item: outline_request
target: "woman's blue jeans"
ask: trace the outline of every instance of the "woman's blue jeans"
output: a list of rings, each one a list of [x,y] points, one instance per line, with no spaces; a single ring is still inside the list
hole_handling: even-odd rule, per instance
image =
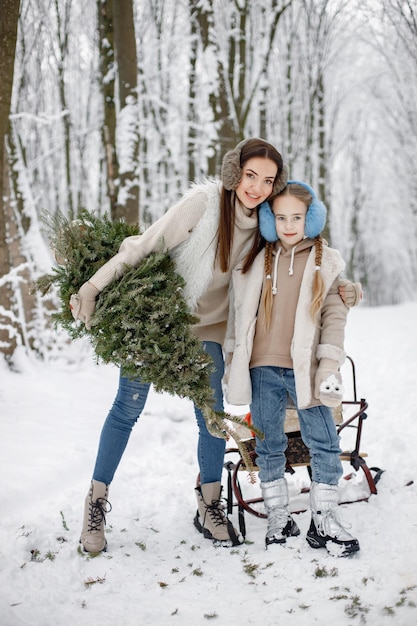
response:
[[[286,461],[285,452],[287,445],[287,437],[284,431],[284,426],[287,404],[287,393],[297,407],[294,374],[293,369],[269,366],[251,368],[252,394],[251,413],[253,424],[264,433],[265,439],[256,438],[257,463],[261,482],[268,482],[284,477]],[[342,467],[340,456],[339,438],[331,410],[324,406],[319,406],[298,411],[301,436],[310,453],[311,461],[312,478],[315,482],[336,485],[342,474]]]
[[[150,388],[150,384],[142,382],[138,379],[132,380],[124,376],[121,371],[118,391],[115,400],[102,429],[93,477],[96,480],[107,484],[111,483],[128,442],[133,427],[142,413]],[[208,432],[203,415],[200,410],[194,407],[199,431],[197,452],[201,484],[220,481],[223,467],[225,444],[225,440],[214,437]],[[215,342],[203,342],[204,349],[212,358],[214,362],[214,369],[210,378],[210,383],[214,393],[215,401],[214,408],[218,411],[224,411],[222,385],[222,380],[224,372],[224,363],[221,345]]]

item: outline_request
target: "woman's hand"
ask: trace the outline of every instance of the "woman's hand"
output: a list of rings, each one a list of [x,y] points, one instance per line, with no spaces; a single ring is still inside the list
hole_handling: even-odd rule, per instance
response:
[[[100,292],[93,284],[88,281],[83,284],[78,293],[71,296],[69,305],[74,319],[83,321],[87,329],[91,329],[91,318],[95,310],[97,298]]]

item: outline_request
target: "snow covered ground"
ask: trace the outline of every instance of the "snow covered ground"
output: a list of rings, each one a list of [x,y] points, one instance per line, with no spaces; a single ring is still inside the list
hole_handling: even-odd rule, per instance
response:
[[[304,540],[310,517],[308,511],[296,515],[302,534],[285,545],[264,550],[265,520],[246,514],[247,542],[236,549],[215,548],[194,529],[196,464],[196,427],[190,401],[153,392],[135,430],[109,493],[113,510],[108,516],[108,552],[94,558],[80,552],[78,546],[84,498],[88,488],[101,426],[117,389],[118,370],[109,366],[97,366],[83,344],[73,345],[69,351],[73,362],[37,363],[21,357],[13,373],[0,364],[0,626],[120,626],[230,624],[265,626],[315,624],[402,626],[417,625],[417,302],[397,306],[376,308],[360,307],[350,312],[345,349],[356,363],[358,395],[367,399],[369,407],[361,444],[370,464],[384,469],[377,495],[364,502],[340,506],[340,514],[360,541],[361,552],[349,559],[334,558],[322,550],[312,550]],[[291,493],[308,482],[305,468],[299,468],[291,481]],[[364,477],[359,471],[353,483],[344,481],[344,488],[364,490]]]

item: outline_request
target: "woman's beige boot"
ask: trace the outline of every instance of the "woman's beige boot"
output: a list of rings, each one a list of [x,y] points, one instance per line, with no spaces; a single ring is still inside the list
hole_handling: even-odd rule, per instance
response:
[[[111,506],[107,499],[108,495],[109,486],[93,479],[85,501],[84,518],[80,541],[83,547],[86,552],[96,553],[106,551],[107,543],[105,536],[105,514],[111,511]]]
[[[194,524],[198,531],[202,533],[204,537],[212,540],[215,546],[230,547],[240,545],[243,541],[238,535],[232,524],[228,518],[221,503],[221,492],[222,488],[220,482],[205,483],[195,489],[197,499],[198,509],[194,518]]]

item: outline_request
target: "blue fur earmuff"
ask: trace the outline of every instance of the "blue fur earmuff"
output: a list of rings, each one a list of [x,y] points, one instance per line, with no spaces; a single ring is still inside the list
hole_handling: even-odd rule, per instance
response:
[[[288,180],[287,184],[297,184],[303,187],[309,192],[312,197],[312,201],[307,210],[305,224],[305,237],[313,239],[319,235],[325,226],[327,213],[326,207],[317,197],[313,189],[306,183],[295,180]],[[260,205],[258,215],[260,232],[264,239],[269,242],[274,242],[278,240],[278,236],[276,230],[275,216],[269,203],[266,201]]]
[[[270,205],[266,200],[259,206],[258,215],[258,219],[260,232],[263,238],[268,242],[276,242],[278,239],[278,237],[276,229],[275,216]]]

